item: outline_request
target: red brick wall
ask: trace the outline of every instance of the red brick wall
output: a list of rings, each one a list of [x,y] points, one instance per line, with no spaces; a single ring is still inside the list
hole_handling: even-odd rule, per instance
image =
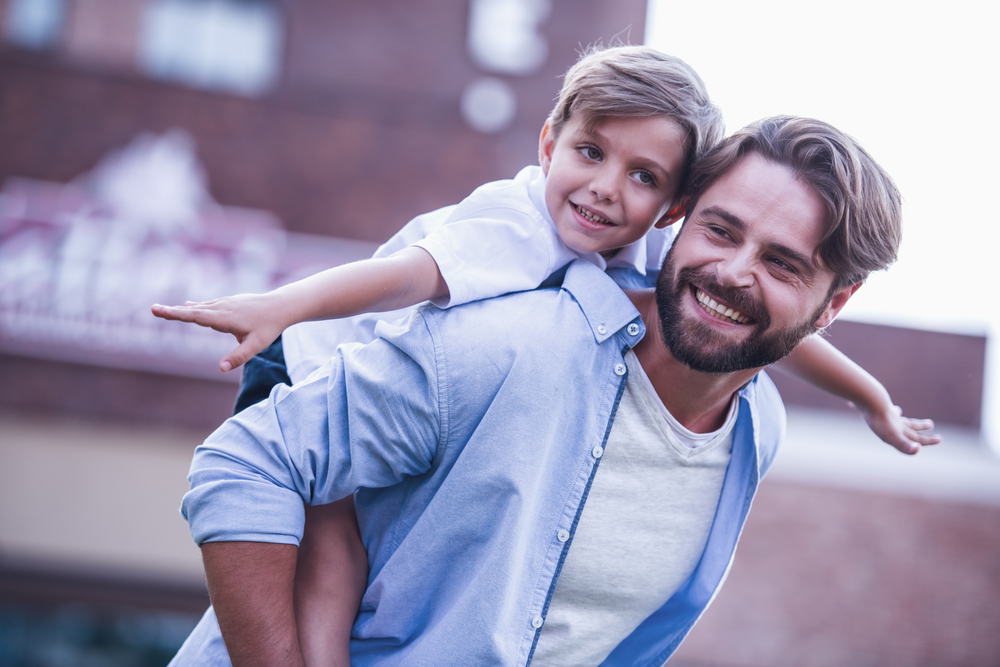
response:
[[[537,160],[537,135],[559,88],[559,76],[571,65],[580,46],[630,33],[638,44],[643,40],[645,1],[564,0],[554,2],[552,14],[541,27],[551,50],[542,70],[528,77],[505,77],[518,96],[518,115],[510,127],[494,136],[469,129],[459,115],[459,96],[466,85],[481,75],[465,52],[468,5],[464,0],[417,0],[408,3],[301,0],[283,3],[287,24],[284,76],[276,91],[259,99],[212,93],[151,81],[129,68],[93,57],[83,60],[64,48],[59,55],[41,56],[0,47],[0,182],[12,175],[65,181],[92,167],[102,155],[143,131],[161,132],[178,125],[192,132],[209,177],[211,192],[221,203],[269,209],[292,230],[382,242],[416,214],[457,201],[483,182],[512,175],[521,167]]]

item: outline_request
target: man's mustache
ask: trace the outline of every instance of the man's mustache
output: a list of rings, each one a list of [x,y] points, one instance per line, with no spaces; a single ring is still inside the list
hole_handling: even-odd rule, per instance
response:
[[[676,283],[677,292],[688,284],[696,286],[716,299],[732,307],[751,319],[761,332],[770,326],[770,317],[766,308],[762,302],[754,297],[744,288],[721,285],[711,273],[701,271],[691,268],[684,268],[679,271]]]

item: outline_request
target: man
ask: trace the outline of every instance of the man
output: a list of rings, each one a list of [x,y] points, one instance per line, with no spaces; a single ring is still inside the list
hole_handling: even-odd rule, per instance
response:
[[[352,637],[353,665],[659,665],[666,661],[716,594],[726,576],[758,482],[769,467],[784,432],[784,411],[775,388],[760,369],[784,356],[804,337],[831,322],[867,275],[893,262],[900,235],[899,195],[888,177],[854,141],[826,124],[806,119],[777,118],[759,122],[728,139],[696,167],[690,179],[688,214],[653,290],[625,294],[602,272],[582,261],[567,266],[561,289],[529,291],[442,312],[427,308],[367,346],[343,346],[321,376],[284,390],[225,423],[196,453],[183,509],[204,555],[210,593],[234,664],[300,664],[291,593],[305,503],[324,505],[356,491],[357,512],[372,571]],[[228,659],[211,609],[176,659],[176,664],[225,664]]]

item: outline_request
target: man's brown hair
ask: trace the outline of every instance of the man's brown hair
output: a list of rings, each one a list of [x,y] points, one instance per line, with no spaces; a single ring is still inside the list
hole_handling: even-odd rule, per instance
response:
[[[823,122],[808,118],[778,116],[757,121],[727,138],[695,165],[687,181],[687,214],[691,213],[703,193],[747,155],[755,153],[775,163],[787,166],[819,195],[827,208],[827,228],[816,252],[824,265],[836,274],[831,293],[843,287],[862,282],[873,271],[885,269],[895,261],[901,238],[901,197],[891,178],[852,137]]]

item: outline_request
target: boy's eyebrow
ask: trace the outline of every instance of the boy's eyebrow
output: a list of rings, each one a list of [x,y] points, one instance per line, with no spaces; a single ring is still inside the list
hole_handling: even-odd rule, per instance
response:
[[[800,265],[809,278],[816,274],[816,268],[811,258],[781,243],[770,242],[766,246],[773,251]],[[745,232],[746,224],[736,215],[718,206],[710,206],[702,211],[703,214],[713,215],[720,218],[738,231]]]

